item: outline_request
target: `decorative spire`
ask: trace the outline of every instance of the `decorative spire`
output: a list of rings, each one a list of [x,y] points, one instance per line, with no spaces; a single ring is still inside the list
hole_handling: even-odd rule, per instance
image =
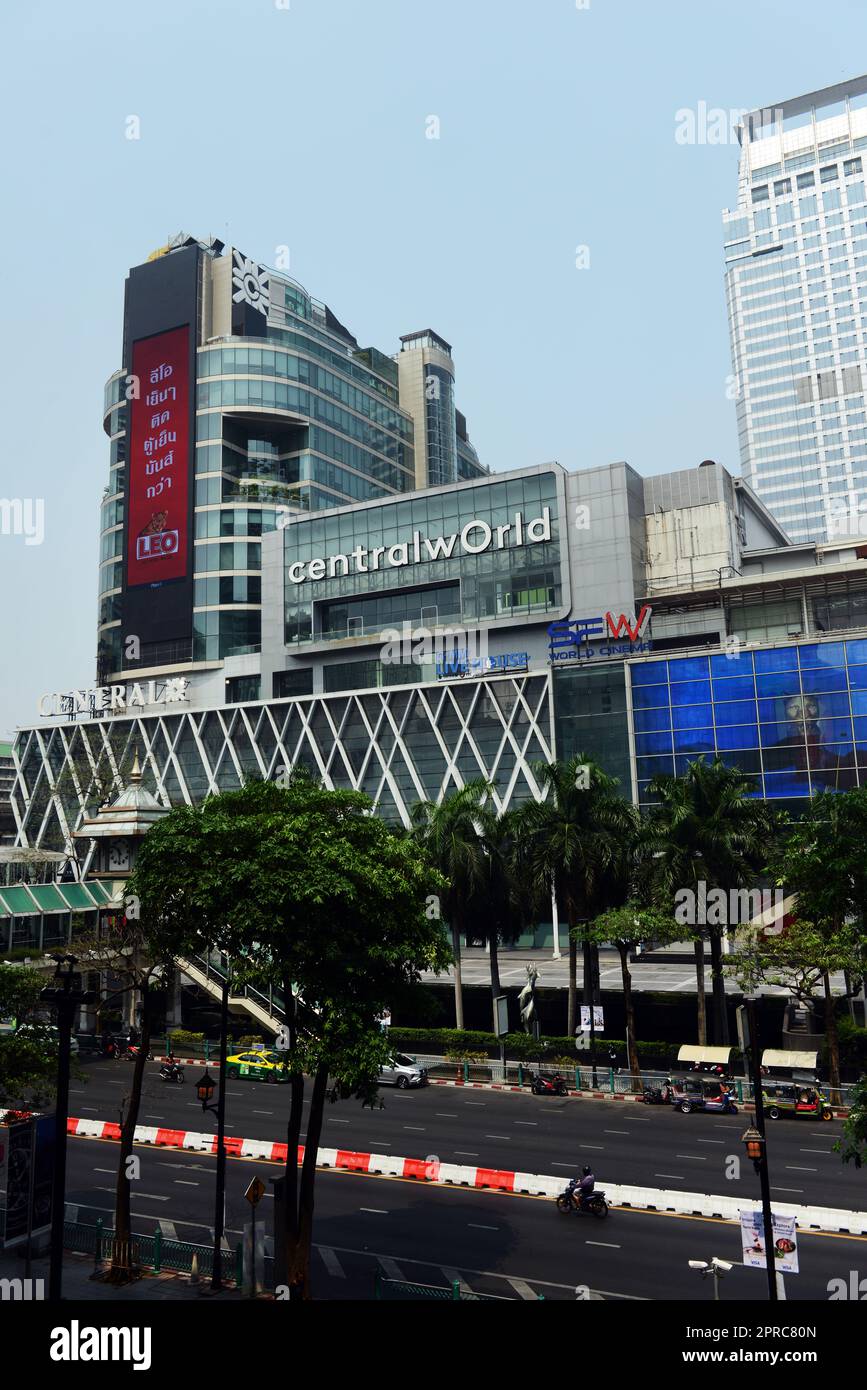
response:
[[[142,777],[141,768],[139,762],[137,744],[134,748],[134,759],[132,769],[130,775],[130,783],[136,783],[140,782]]]

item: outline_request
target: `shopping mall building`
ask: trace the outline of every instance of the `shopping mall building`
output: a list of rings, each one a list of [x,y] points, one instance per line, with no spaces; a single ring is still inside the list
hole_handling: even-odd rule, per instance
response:
[[[110,382],[107,409],[112,478],[103,508],[99,664],[92,687],[72,691],[61,674],[13,745],[17,776],[11,797],[20,846],[77,855],[71,872],[82,878],[96,861],[85,823],[127,786],[137,751],[143,790],[165,809],[303,765],[332,787],[362,789],[387,818],[407,825],[415,802],[440,798],[473,777],[488,778],[499,807],[541,795],[538,764],[583,752],[619,779],[624,795],[644,804],[650,778],[715,752],[752,778],[757,793],[795,811],[818,789],[842,790],[867,780],[867,545],[858,519],[832,542],[793,544],[749,487],[715,462],[644,479],[625,462],[569,472],[552,462],[491,474],[479,464],[454,405],[450,349],[433,332],[409,336],[394,359],[359,348],[330,312],[238,254],[189,241],[131,272],[127,287],[123,368]],[[0,946],[32,930],[0,890]],[[266,293],[271,301],[266,315],[246,301]]]

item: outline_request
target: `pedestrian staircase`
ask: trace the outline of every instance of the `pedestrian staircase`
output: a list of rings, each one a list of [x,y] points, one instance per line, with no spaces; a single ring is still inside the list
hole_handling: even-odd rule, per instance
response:
[[[277,1036],[286,1019],[282,992],[274,989],[260,990],[250,985],[233,985],[230,977],[229,1009],[235,1013],[246,1013],[263,1028]],[[191,981],[215,1000],[220,1001],[229,970],[227,957],[218,952],[208,952],[178,959],[178,967]]]

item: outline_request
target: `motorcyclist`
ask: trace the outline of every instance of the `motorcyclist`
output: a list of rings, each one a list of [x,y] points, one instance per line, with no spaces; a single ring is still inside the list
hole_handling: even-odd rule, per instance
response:
[[[579,1200],[582,1204],[586,1204],[595,1187],[595,1177],[590,1166],[586,1165],[582,1168],[582,1176],[578,1185],[578,1190]]]
[[[178,1064],[173,1054],[169,1053],[162,1068],[162,1074],[170,1079],[174,1079],[180,1069]]]

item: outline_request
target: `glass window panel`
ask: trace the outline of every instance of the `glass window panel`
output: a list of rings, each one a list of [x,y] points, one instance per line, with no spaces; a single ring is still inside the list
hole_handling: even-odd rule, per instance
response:
[[[755,676],[758,697],[781,696],[794,696],[800,693],[799,675],[797,671],[783,672]]]
[[[649,779],[661,773],[673,775],[674,759],[670,756],[644,757],[637,759],[638,775],[639,779]]]
[[[801,671],[802,687],[805,692],[820,692],[846,690],[847,686],[845,668],[817,668],[812,670],[805,670]]]
[[[709,673],[708,657],[696,657],[673,660],[669,661],[669,681],[684,681],[696,679],[707,678]]]
[[[633,689],[633,703],[636,708],[658,708],[663,707],[668,708],[669,702],[669,686],[657,685]]]
[[[728,701],[736,701],[755,697],[754,677],[750,674],[729,679],[713,681],[713,696],[716,703]]]
[[[707,753],[713,756],[714,748],[714,735],[713,728],[677,730],[673,735],[675,752]]]
[[[759,743],[758,732],[758,727],[755,723],[726,726],[721,726],[717,723],[716,740],[717,746],[720,750],[733,749],[757,748]]]
[[[819,644],[807,644],[798,648],[798,653],[801,669],[823,666],[842,666],[844,661],[844,651],[842,642],[828,642]]]
[[[673,708],[672,713],[673,728],[681,730],[710,728],[712,724],[712,706],[708,703],[698,705],[686,706],[682,708]]]
[[[799,772],[793,771],[781,773],[765,773],[764,781],[766,797],[770,799],[783,796],[809,796],[810,792],[809,775],[805,772]]]
[[[667,705],[657,709],[635,709],[633,715],[633,722],[636,733],[647,731],[657,731],[670,728],[670,711]]]
[[[721,750],[719,755],[723,763],[728,767],[739,768],[743,773],[752,774],[761,773],[761,755],[757,749],[741,749],[735,751]]]
[[[861,639],[856,639],[845,643],[848,661],[853,664],[862,663],[867,663],[867,640]]]
[[[714,708],[714,715],[717,726],[731,725],[754,722],[756,718],[756,704],[754,700],[748,701],[735,701],[724,703],[715,703]]]
[[[769,650],[759,650],[754,653],[755,667],[757,673],[774,672],[797,669],[797,650],[794,646],[789,648],[776,648]]]
[[[671,751],[672,745],[670,731],[661,731],[637,734],[635,738],[636,752],[639,756],[643,755],[660,754]]]
[[[716,679],[730,678],[736,675],[751,675],[753,670],[752,653],[746,652],[730,655],[715,655],[710,658],[710,663],[712,676]]]
[[[688,680],[671,685],[671,699],[672,705],[684,706],[710,701],[711,695],[710,684],[709,680]]]
[[[663,661],[649,661],[647,662],[640,662],[630,666],[631,680],[633,688],[641,686],[651,685],[666,681],[667,677],[667,663]]]

